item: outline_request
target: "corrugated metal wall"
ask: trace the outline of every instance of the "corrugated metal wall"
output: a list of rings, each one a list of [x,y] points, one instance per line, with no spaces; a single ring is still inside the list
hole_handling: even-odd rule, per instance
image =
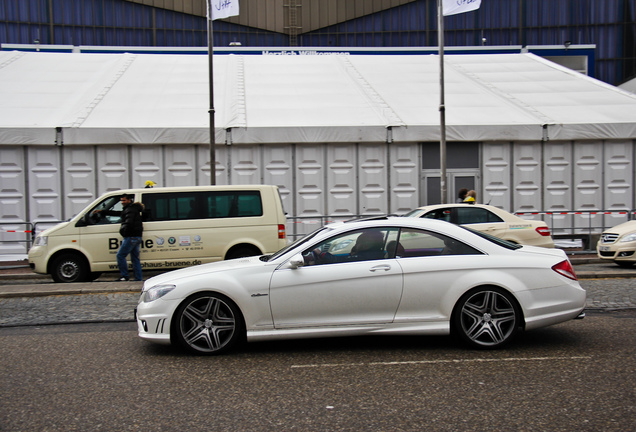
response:
[[[587,141],[565,142],[551,141],[543,143],[484,143],[482,148],[484,197],[490,196],[491,204],[518,212],[536,212],[540,211],[561,212],[571,211],[592,212],[600,210],[614,211],[632,209],[636,206],[634,183],[635,178],[635,141]],[[625,217],[617,214],[607,215],[590,216],[584,215],[555,215],[552,225],[557,231],[579,226],[584,232],[586,228],[609,227],[625,221]]]
[[[217,185],[261,183],[279,185],[288,216],[318,217],[325,215],[348,217],[352,215],[401,214],[418,206],[433,203],[420,201],[422,185],[421,143],[378,143],[338,144],[306,145],[253,145],[217,146]],[[209,185],[208,147],[190,145],[140,146],[0,146],[0,223],[4,230],[13,223],[57,221],[70,218],[104,192],[132,187],[142,187],[148,179],[162,186]],[[482,143],[479,200],[512,211],[626,210],[636,208],[634,162],[636,142],[628,141]],[[589,220],[584,216],[565,215],[554,218],[555,228],[612,226],[624,220],[624,216],[599,215]],[[290,223],[289,233],[306,233],[317,226],[313,223]],[[2,244],[4,253],[24,253],[23,244]],[[0,241],[14,238],[3,232]],[[451,203],[456,191],[448,191]]]

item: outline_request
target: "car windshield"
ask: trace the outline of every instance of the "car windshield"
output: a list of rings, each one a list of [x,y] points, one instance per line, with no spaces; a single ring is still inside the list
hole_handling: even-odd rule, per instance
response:
[[[460,225],[460,227],[477,235],[498,245],[511,250],[521,249],[522,245],[516,244],[488,234]]]
[[[325,227],[322,227],[298,239],[292,243],[286,246],[277,252],[272,255],[268,257],[267,261],[271,261],[276,259],[290,250],[300,245],[301,245],[310,240],[314,237],[319,233],[325,231],[330,231],[333,229]]]
[[[416,209],[402,215],[402,217],[413,217],[415,215],[420,213],[421,211],[420,209]]]

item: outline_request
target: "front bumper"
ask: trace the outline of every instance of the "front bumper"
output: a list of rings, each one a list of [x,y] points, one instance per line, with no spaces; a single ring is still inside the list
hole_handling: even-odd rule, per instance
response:
[[[38,246],[34,246],[29,250],[28,255],[29,266],[33,272],[41,274],[47,274],[47,265],[46,258],[47,254],[43,247]]]
[[[632,246],[620,246],[615,243],[611,244],[599,244],[597,248],[597,255],[600,259],[616,261],[636,262],[636,249]]]
[[[161,344],[170,344],[171,340],[170,335],[171,321],[174,311],[178,305],[177,301],[166,301],[162,299],[158,299],[150,303],[140,302],[135,311],[135,316],[137,323],[139,337],[150,342]]]

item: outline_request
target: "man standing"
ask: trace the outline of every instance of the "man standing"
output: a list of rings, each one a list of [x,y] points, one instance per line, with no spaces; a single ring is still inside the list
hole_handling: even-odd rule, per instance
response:
[[[116,256],[118,266],[121,276],[117,281],[128,281],[130,278],[126,258],[130,253],[134,276],[136,281],[142,281],[142,271],[139,257],[140,253],[140,246],[142,239],[143,227],[141,213],[143,209],[143,204],[137,202],[133,202],[135,196],[131,194],[123,194],[120,198],[123,208],[121,215],[121,221],[120,234],[123,238],[123,241]]]

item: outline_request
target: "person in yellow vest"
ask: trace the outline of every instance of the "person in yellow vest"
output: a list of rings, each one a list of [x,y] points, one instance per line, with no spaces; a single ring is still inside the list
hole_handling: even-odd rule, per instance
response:
[[[476,202],[476,192],[475,190],[471,190],[469,191],[468,191],[465,198],[463,202],[469,204],[475,204]]]

